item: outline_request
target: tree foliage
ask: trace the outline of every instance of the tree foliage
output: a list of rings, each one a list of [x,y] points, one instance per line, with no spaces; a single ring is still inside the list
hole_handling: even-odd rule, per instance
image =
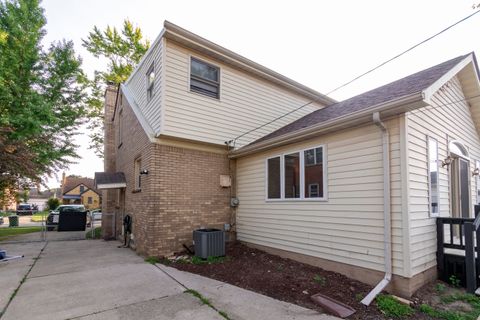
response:
[[[77,157],[73,138],[84,114],[83,102],[85,97],[84,77],[81,68],[81,60],[75,54],[72,42],[63,40],[52,44],[46,50],[40,45],[45,32],[46,19],[38,0],[12,0],[10,1],[0,1],[0,189],[13,188],[19,182],[30,183],[40,183],[44,175],[50,175],[59,170],[65,168]]]
[[[60,204],[60,200],[57,198],[49,198],[47,201],[47,206],[49,210],[55,210]]]
[[[88,110],[90,144],[89,148],[94,150],[98,157],[103,157],[103,94],[107,83],[118,84],[125,82],[148,49],[150,45],[149,41],[144,39],[141,29],[134,26],[127,18],[123,24],[121,31],[114,27],[107,26],[105,30],[100,30],[96,25],[83,42],[83,46],[97,58],[106,59],[108,62],[107,69],[103,71],[96,71],[93,79],[89,81],[90,93],[87,104]]]

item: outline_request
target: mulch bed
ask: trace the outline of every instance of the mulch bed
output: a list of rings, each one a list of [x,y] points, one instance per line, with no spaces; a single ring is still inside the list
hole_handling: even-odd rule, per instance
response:
[[[169,265],[181,270],[198,274],[266,295],[281,300],[323,312],[321,308],[310,300],[310,296],[317,293],[321,293],[353,307],[357,312],[347,319],[359,319],[363,320],[378,319],[388,319],[377,308],[373,302],[368,308],[360,303],[361,299],[370,291],[372,287],[337,273],[328,271],[292,260],[269,254],[263,251],[251,248],[239,243],[230,243],[227,247],[227,259],[220,263],[204,264],[180,263],[173,262]],[[431,319],[418,311],[411,319]]]

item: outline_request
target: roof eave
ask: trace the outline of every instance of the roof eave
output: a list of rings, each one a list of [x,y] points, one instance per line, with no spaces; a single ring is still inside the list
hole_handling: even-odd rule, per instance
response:
[[[272,70],[216,44],[174,24],[166,20],[164,23],[163,37],[176,41],[188,46],[201,52],[204,51],[217,58],[232,65],[260,76],[300,94],[308,97],[313,100],[322,104],[329,105],[337,102],[337,101],[319,92],[301,84]]]
[[[330,132],[350,127],[367,123],[371,121],[373,113],[378,112],[382,113],[382,116],[388,116],[403,113],[407,111],[427,105],[426,101],[423,99],[424,93],[422,91],[384,103],[373,106],[369,108],[340,117],[303,129],[299,130],[266,140],[250,146],[246,146],[234,151],[229,154],[229,158],[233,159],[238,158],[277,147],[293,143]]]

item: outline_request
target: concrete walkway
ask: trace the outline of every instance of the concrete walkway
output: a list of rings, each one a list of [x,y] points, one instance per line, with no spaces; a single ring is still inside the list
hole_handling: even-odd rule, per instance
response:
[[[0,263],[0,310],[4,310],[1,320],[44,319],[146,319],[157,319],[161,320],[174,319],[225,319],[217,310],[221,310],[232,319],[313,319],[317,320],[337,319],[298,306],[283,302],[243,289],[213,280],[160,265],[156,266],[146,263],[131,250],[117,248],[118,242],[106,242],[98,240],[82,240],[80,241],[61,241],[28,243],[1,245],[10,254],[26,254],[24,259]],[[197,297],[185,292],[187,288],[195,290],[211,301],[213,308],[202,303]],[[14,298],[7,304],[12,294]],[[19,284],[25,276],[25,282]]]

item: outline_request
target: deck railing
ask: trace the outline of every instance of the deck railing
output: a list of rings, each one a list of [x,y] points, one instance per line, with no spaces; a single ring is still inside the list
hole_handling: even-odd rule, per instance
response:
[[[453,275],[464,283],[469,293],[474,293],[477,288],[479,283],[478,278],[480,274],[480,214],[475,219],[469,218],[437,218],[437,266],[440,278],[447,280]],[[444,249],[452,249],[461,250],[459,254],[446,253]],[[445,226],[448,226],[449,232],[448,239],[445,239]]]

